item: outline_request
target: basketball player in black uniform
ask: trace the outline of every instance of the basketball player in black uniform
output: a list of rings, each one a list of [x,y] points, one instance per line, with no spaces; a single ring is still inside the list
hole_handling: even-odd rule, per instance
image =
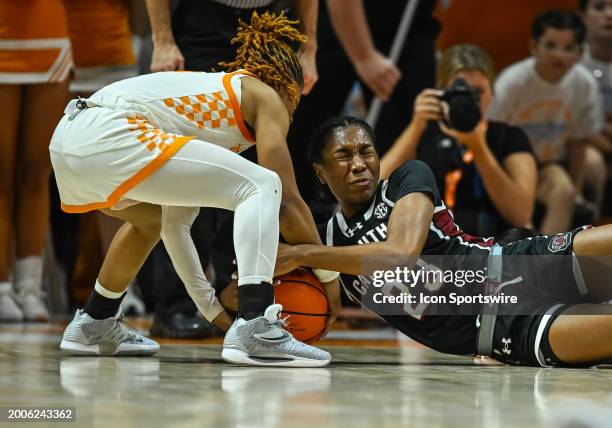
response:
[[[299,266],[322,268],[341,272],[345,291],[363,305],[376,312],[391,325],[423,344],[442,352],[467,355],[487,355],[506,363],[539,366],[589,366],[612,358],[612,305],[589,303],[609,300],[612,296],[612,285],[596,280],[600,274],[574,256],[599,256],[612,254],[612,226],[581,228],[559,235],[533,237],[502,246],[495,244],[494,240],[469,236],[462,231],[442,202],[433,175],[428,167],[420,161],[407,161],[386,180],[379,183],[380,161],[376,152],[370,126],[358,119],[346,117],[328,120],[316,131],[309,148],[309,154],[319,180],[327,186],[341,207],[320,232],[328,246],[301,245],[291,246],[280,245],[276,274],[287,272]],[[498,296],[504,291],[521,298],[515,303],[505,301],[495,305],[478,303],[467,307],[451,306],[403,305],[404,313],[389,313],[376,306],[372,299],[373,282],[372,269],[364,266],[374,260],[391,260],[407,257],[436,260],[437,267],[445,271],[486,271],[488,278],[481,289]],[[437,290],[448,297],[450,291],[465,295],[475,292],[475,287],[430,288],[426,284],[418,290]],[[388,294],[398,294],[392,288]]]

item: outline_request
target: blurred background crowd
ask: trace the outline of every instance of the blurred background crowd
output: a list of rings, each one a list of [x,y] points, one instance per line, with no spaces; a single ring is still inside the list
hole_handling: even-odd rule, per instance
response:
[[[176,70],[219,71],[218,62],[231,60],[235,53],[231,41],[239,19],[248,20],[253,12],[291,10],[310,40],[297,48],[306,80],[305,92],[287,137],[300,190],[321,223],[333,208],[324,206],[306,154],[307,139],[319,123],[341,113],[364,117],[374,97],[384,101],[375,130],[379,155],[387,157],[383,178],[407,159],[422,159],[432,168],[445,202],[466,234],[492,236],[501,241],[534,234],[555,234],[586,223],[604,224],[612,215],[609,174],[612,157],[612,0],[319,0],[0,0],[0,322],[47,321],[51,314],[63,316],[87,299],[113,235],[121,224],[97,212],[77,216],[61,212],[47,145],[69,99],[87,96],[112,82],[145,73]],[[170,338],[205,338],[217,333],[198,315],[161,244],[152,253],[122,304],[127,312],[153,313],[152,335]],[[191,230],[207,273],[219,292],[222,304],[236,297],[224,294],[233,269],[232,214],[205,208]],[[414,1],[415,15],[397,62],[388,57],[404,11]],[[253,149],[244,155],[253,159]]]

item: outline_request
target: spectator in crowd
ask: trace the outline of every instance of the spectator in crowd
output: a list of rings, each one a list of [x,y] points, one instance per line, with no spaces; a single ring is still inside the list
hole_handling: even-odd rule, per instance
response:
[[[461,132],[451,128],[445,118],[444,107],[449,105],[440,99],[444,94],[444,90],[426,89],[416,99],[412,121],[381,161],[381,178],[386,178],[407,159],[421,159],[432,169],[446,206],[453,211],[456,222],[466,233],[478,236],[489,236],[498,234],[511,227],[525,227],[530,223],[535,200],[537,177],[536,161],[525,133],[517,127],[486,119],[493,93],[494,69],[490,58],[485,51],[474,45],[458,45],[444,51],[438,62],[437,80],[439,88],[449,88],[459,79],[464,79],[474,93],[478,95],[482,119],[471,132]]]
[[[531,46],[532,56],[511,66],[502,72],[495,85],[495,100],[490,111],[490,118],[521,127],[527,134],[540,163],[537,199],[545,205],[546,212],[540,227],[542,234],[552,234],[564,231],[570,228],[575,200],[580,197],[582,191],[585,144],[600,132],[602,119],[597,84],[589,72],[581,65],[576,63],[580,60],[586,31],[583,22],[577,14],[569,11],[549,11],[538,16],[533,23]]]
[[[277,0],[177,0],[175,9],[170,14],[170,0],[146,0],[151,24],[154,47],[151,72],[176,70],[205,71],[220,70],[219,62],[232,60],[236,53],[231,41],[235,35],[239,18],[248,23],[253,12],[277,11],[285,4]],[[216,331],[210,324],[197,315],[197,309],[187,294],[163,246],[159,245],[152,254],[155,261],[154,294],[156,301],[155,315],[151,333],[158,337],[193,338],[208,337]],[[298,56],[304,75],[304,93],[308,93],[317,80],[316,55],[317,0],[297,0],[295,4],[298,16],[301,20],[302,32],[309,38],[299,47]],[[208,265],[210,243],[216,229],[217,217],[224,217],[218,210],[202,209],[191,230],[203,267]]]
[[[603,197],[608,174],[608,166],[605,158],[612,154],[612,0],[580,0],[580,8],[587,30],[587,42],[584,49],[582,63],[591,73],[599,85],[600,96],[602,103],[604,118],[604,126],[602,135],[596,140],[594,145],[587,147],[585,173],[585,183],[592,187],[594,201],[600,208],[603,203]]]
[[[72,62],[65,12],[62,0],[16,2],[11,0],[0,0],[0,38],[3,48],[0,64],[0,174],[0,320],[47,320],[49,316],[42,294],[43,248],[48,222],[50,161],[48,147],[54,128],[62,114],[67,99],[68,77]]]
[[[474,44],[481,47],[491,56],[496,70],[502,70],[510,65],[523,59],[529,55],[529,46],[525,41],[529,39],[534,17],[543,12],[554,9],[572,9],[576,7],[576,0],[539,0],[535,1],[479,0],[443,0],[438,2],[435,15],[440,21],[442,28],[438,41],[438,49],[443,50],[458,44]]]
[[[304,97],[295,115],[288,138],[300,191],[308,202],[318,193],[318,187],[306,154],[307,142],[313,130],[323,121],[339,114],[356,80],[360,81],[368,102],[374,95],[385,101],[376,129],[378,148],[383,155],[393,143],[411,117],[413,101],[422,89],[435,85],[435,42],[439,29],[439,24],[432,16],[436,0],[421,0],[418,7],[409,33],[397,65],[390,61],[388,55],[403,13],[409,2],[402,0],[386,0],[382,8],[381,2],[372,0],[328,0],[321,3],[319,9],[318,47],[319,81],[309,96]]]

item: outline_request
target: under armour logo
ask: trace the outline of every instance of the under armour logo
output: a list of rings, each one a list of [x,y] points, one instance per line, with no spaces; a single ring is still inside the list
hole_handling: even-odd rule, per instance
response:
[[[349,237],[353,237],[354,236],[354,232],[358,230],[363,228],[363,225],[360,223],[362,222],[357,222],[354,228],[347,228],[346,232]]]
[[[376,208],[374,212],[376,218],[380,220],[384,218],[386,216],[388,212],[388,208],[386,204],[384,203],[380,203]]]
[[[502,352],[506,354],[510,355],[511,353],[510,345],[512,341],[510,338],[502,338],[502,343],[504,347],[503,346]]]

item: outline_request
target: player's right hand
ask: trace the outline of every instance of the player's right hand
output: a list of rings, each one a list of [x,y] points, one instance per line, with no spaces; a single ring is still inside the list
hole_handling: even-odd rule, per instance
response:
[[[325,337],[333,325],[336,320],[341,308],[341,294],[339,280],[338,278],[330,282],[322,284],[325,289],[330,311],[329,317],[326,323],[325,329],[321,337]]]
[[[373,51],[362,60],[356,61],[354,65],[357,73],[361,79],[375,95],[377,97],[386,102],[391,96],[397,84],[401,78],[401,72],[393,63],[393,62],[378,51]]]
[[[279,243],[275,267],[274,277],[283,275],[292,271],[300,267],[300,264],[297,256],[298,256],[297,246],[293,246],[283,243]]]
[[[184,66],[185,62],[184,58],[176,44],[171,43],[154,46],[151,67],[151,72],[169,71],[184,70]]]

